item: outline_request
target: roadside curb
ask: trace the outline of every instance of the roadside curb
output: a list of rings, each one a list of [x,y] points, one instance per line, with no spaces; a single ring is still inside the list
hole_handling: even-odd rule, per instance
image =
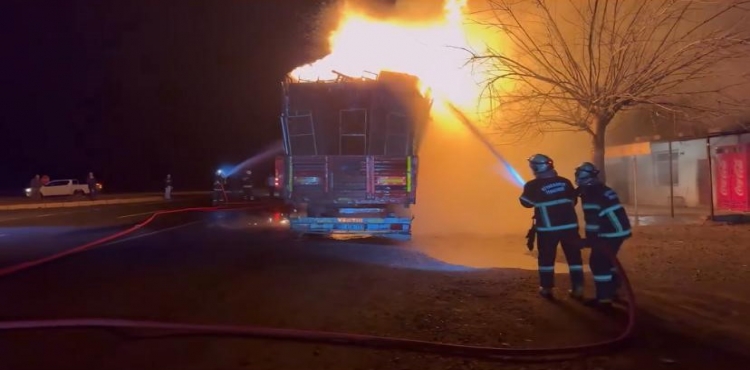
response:
[[[162,195],[151,195],[134,198],[120,198],[97,200],[87,200],[68,202],[33,203],[31,204],[20,204],[0,205],[0,211],[36,209],[63,208],[71,208],[104,205],[127,204],[158,202],[160,201],[167,202]],[[173,193],[174,196],[187,195],[197,195],[208,194],[208,192],[197,192],[189,192]]]

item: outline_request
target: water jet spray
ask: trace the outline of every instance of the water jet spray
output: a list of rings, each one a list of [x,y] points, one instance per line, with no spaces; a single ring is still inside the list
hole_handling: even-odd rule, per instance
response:
[[[511,182],[522,189],[526,182],[514,167],[502,155],[486,137],[462,111],[453,104],[448,102],[446,105],[450,110],[469,130],[495,157],[503,166],[510,176]]]
[[[235,166],[230,169],[221,169],[222,173],[227,177],[231,176],[242,170],[246,168],[250,168],[259,163],[269,158],[279,154],[283,153],[283,146],[281,141],[277,141],[267,147],[259,153],[247,159]]]

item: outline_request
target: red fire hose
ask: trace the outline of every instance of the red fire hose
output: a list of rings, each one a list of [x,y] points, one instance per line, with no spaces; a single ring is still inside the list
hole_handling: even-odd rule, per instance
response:
[[[596,343],[573,346],[544,348],[502,348],[471,346],[367,335],[303,330],[231,325],[218,325],[160,322],[101,318],[87,318],[43,320],[0,321],[0,330],[82,328],[136,329],[157,331],[156,335],[145,335],[141,337],[188,336],[194,335],[231,336],[275,340],[322,343],[331,345],[352,346],[429,353],[442,355],[507,361],[540,362],[560,361],[594,354],[613,349],[627,340],[633,332],[635,321],[635,297],[629,280],[620,262],[612,255],[612,259],[622,280],[628,301],[628,322],[623,332],[616,338]],[[112,240],[129,234],[147,225],[160,215],[186,212],[249,209],[257,207],[206,207],[181,209],[156,212],[146,220],[130,228],[66,251],[36,260],[0,269],[0,277],[5,276],[73,254],[89,250]]]

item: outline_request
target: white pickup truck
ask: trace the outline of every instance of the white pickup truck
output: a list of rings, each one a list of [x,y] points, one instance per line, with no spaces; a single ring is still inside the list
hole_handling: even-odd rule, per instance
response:
[[[87,184],[79,184],[79,181],[75,179],[65,179],[63,180],[53,180],[44,185],[40,188],[40,192],[43,197],[67,196],[80,195],[85,195],[89,194],[89,189]],[[27,197],[31,197],[31,188],[27,188],[25,191]]]

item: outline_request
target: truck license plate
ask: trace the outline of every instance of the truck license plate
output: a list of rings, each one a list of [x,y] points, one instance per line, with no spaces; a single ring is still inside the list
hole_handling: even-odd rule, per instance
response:
[[[341,226],[343,230],[353,230],[360,231],[364,230],[364,225],[358,224],[343,224]]]
[[[359,218],[338,218],[337,220],[338,222],[347,223],[362,223],[363,221],[363,219]]]

